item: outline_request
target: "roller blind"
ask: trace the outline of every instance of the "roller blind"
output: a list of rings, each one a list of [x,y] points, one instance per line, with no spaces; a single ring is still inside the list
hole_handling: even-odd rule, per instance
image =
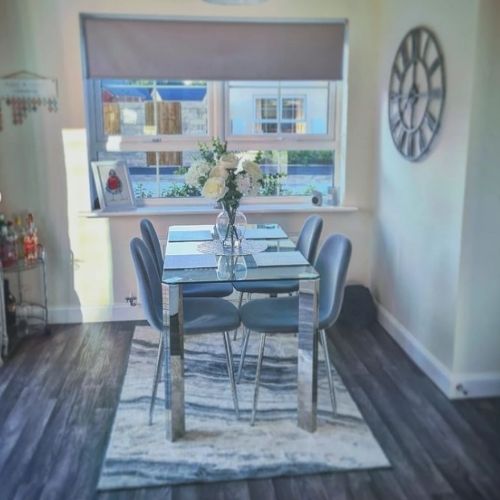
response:
[[[86,74],[87,78],[130,78],[169,79],[236,80],[340,80],[342,75],[345,24],[341,23],[275,23],[153,20],[113,19],[84,16],[82,20]]]

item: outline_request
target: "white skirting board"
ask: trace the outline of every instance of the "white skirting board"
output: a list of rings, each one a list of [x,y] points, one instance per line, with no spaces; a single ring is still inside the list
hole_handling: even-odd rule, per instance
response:
[[[381,304],[377,303],[378,315],[378,321],[416,364],[437,386],[448,398],[453,399],[492,397],[500,396],[500,372],[470,373],[453,373],[439,360],[403,325],[389,312]]]
[[[135,306],[131,306],[127,303],[117,304],[106,306],[87,306],[49,307],[49,323],[54,324],[79,323],[86,322],[90,323],[97,322],[124,321],[132,321],[145,320],[145,316],[140,302]],[[236,307],[238,304],[239,294],[235,292],[228,298]]]
[[[107,322],[114,321],[131,321],[144,320],[145,318],[141,305],[133,307],[127,304],[118,304],[120,305],[100,306],[89,306],[77,307],[73,306],[67,307],[49,307],[49,323],[53,324]]]

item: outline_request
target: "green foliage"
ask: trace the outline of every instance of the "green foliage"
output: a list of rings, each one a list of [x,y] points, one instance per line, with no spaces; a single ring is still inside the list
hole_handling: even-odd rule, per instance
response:
[[[143,199],[146,198],[152,198],[153,194],[151,190],[146,189],[142,183],[138,183],[134,188],[134,194],[135,198]]]
[[[223,142],[217,137],[213,137],[210,144],[203,143],[199,143],[199,148],[200,156],[207,164],[215,166],[217,162],[222,155],[227,153],[227,142]]]
[[[225,184],[227,188],[226,194],[224,196],[220,201],[223,206],[228,213],[231,221],[234,223],[234,215],[240,203],[240,201],[243,195],[238,189],[237,181],[237,177],[234,170],[228,170]]]
[[[315,164],[324,165],[333,164],[333,151],[330,150],[326,151],[288,151],[288,165],[304,165]]]
[[[201,192],[195,187],[190,186],[186,184],[175,184],[166,189],[162,190],[161,195],[162,198],[173,198],[190,197],[194,197],[201,196]]]
[[[178,166],[176,170],[174,172],[175,175],[185,175],[189,168],[188,166],[184,166],[180,165],[182,166]]]
[[[259,150],[256,155],[254,161],[260,165],[265,164],[272,164],[277,163],[277,161],[276,154],[280,155],[280,152],[274,152],[269,150],[265,151]]]
[[[256,154],[255,157],[254,162],[260,165],[264,162],[264,155],[263,151],[259,150]]]
[[[315,190],[316,192],[316,188],[314,185],[310,184],[304,189],[303,195],[307,196],[312,195]]]
[[[287,174],[283,173],[277,173],[273,174],[264,174],[260,182],[261,186],[259,192],[260,195],[265,196],[273,196],[282,195],[286,194],[286,191],[282,189],[281,185],[283,181],[283,179],[287,177]]]

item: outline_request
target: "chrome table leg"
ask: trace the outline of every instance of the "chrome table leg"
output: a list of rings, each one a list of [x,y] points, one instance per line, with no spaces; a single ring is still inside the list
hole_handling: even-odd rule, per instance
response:
[[[318,352],[317,339],[318,317],[318,301],[319,279],[313,280],[300,280],[299,291],[299,323],[298,346],[298,426],[307,431],[312,432],[316,431],[317,400],[317,372]]]
[[[184,385],[184,342],[182,286],[162,284],[163,294],[164,343],[165,399],[166,421],[167,440],[174,441],[182,437],[185,432]]]

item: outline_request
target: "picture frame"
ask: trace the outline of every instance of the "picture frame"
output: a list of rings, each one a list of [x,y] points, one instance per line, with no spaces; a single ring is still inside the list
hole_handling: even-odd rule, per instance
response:
[[[108,210],[130,208],[135,207],[135,198],[131,186],[128,169],[124,161],[93,161],[91,164],[96,189],[100,207],[101,210]]]

